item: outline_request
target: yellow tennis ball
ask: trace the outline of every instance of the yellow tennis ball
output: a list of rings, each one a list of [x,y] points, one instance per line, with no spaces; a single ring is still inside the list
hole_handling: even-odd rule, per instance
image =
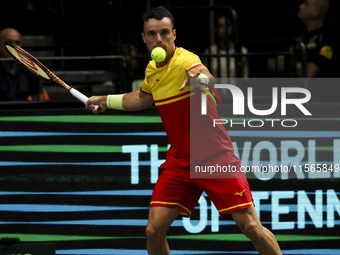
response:
[[[154,61],[158,63],[164,61],[166,57],[166,51],[161,47],[157,47],[153,49],[151,53],[151,57]]]
[[[200,79],[202,83],[207,84],[209,84],[209,77],[206,75],[202,73],[200,74],[199,74],[198,78]]]

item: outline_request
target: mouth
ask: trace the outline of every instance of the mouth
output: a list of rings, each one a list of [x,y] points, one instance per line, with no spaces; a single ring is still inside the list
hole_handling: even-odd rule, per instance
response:
[[[160,46],[158,45],[156,46],[152,49],[159,47],[163,48],[165,51],[167,50],[165,46]]]

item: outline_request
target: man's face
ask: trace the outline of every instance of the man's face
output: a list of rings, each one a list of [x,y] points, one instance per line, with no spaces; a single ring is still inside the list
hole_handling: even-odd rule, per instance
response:
[[[233,27],[230,18],[226,18],[225,16],[222,16],[218,18],[218,35],[220,40],[228,41],[232,38],[231,37],[233,31]]]
[[[156,47],[161,47],[166,50],[167,56],[172,56],[175,49],[175,45],[174,42],[176,38],[176,31],[173,27],[171,20],[166,17],[161,20],[154,19],[154,18],[150,19],[146,22],[144,22],[144,31],[142,34],[143,40],[146,44],[150,52]]]
[[[320,13],[318,8],[316,6],[316,0],[306,0],[299,6],[299,10],[298,17],[300,20],[307,20],[316,18]]]
[[[13,58],[11,54],[7,51],[5,44],[5,42],[10,42],[20,47],[21,47],[21,36],[18,32],[9,29],[9,30],[4,31],[0,36],[0,56],[4,58]]]

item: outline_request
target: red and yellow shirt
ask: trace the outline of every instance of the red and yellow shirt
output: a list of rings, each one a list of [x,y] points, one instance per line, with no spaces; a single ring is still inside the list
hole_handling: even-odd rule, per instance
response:
[[[213,101],[208,95],[207,115],[201,115],[201,105],[200,101],[201,90],[187,87],[182,91],[178,91],[182,84],[186,79],[186,75],[185,70],[195,68],[202,64],[198,56],[182,48],[176,48],[174,55],[170,60],[167,65],[157,68],[155,61],[150,61],[146,69],[144,82],[141,87],[142,92],[147,93],[152,95],[161,118],[170,144],[165,164],[168,164],[179,167],[188,167],[193,161],[196,163],[204,161],[213,155],[224,150],[234,153],[232,143],[224,127],[213,127],[212,120],[219,118]]]

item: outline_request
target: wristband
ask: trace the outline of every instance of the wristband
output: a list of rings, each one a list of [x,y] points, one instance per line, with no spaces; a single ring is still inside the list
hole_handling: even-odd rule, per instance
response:
[[[123,105],[123,98],[125,94],[121,94],[117,95],[108,95],[107,98],[106,102],[107,106],[109,109],[124,110]]]
[[[209,84],[209,77],[205,74],[202,73],[197,77],[202,80],[200,81],[204,84]]]

